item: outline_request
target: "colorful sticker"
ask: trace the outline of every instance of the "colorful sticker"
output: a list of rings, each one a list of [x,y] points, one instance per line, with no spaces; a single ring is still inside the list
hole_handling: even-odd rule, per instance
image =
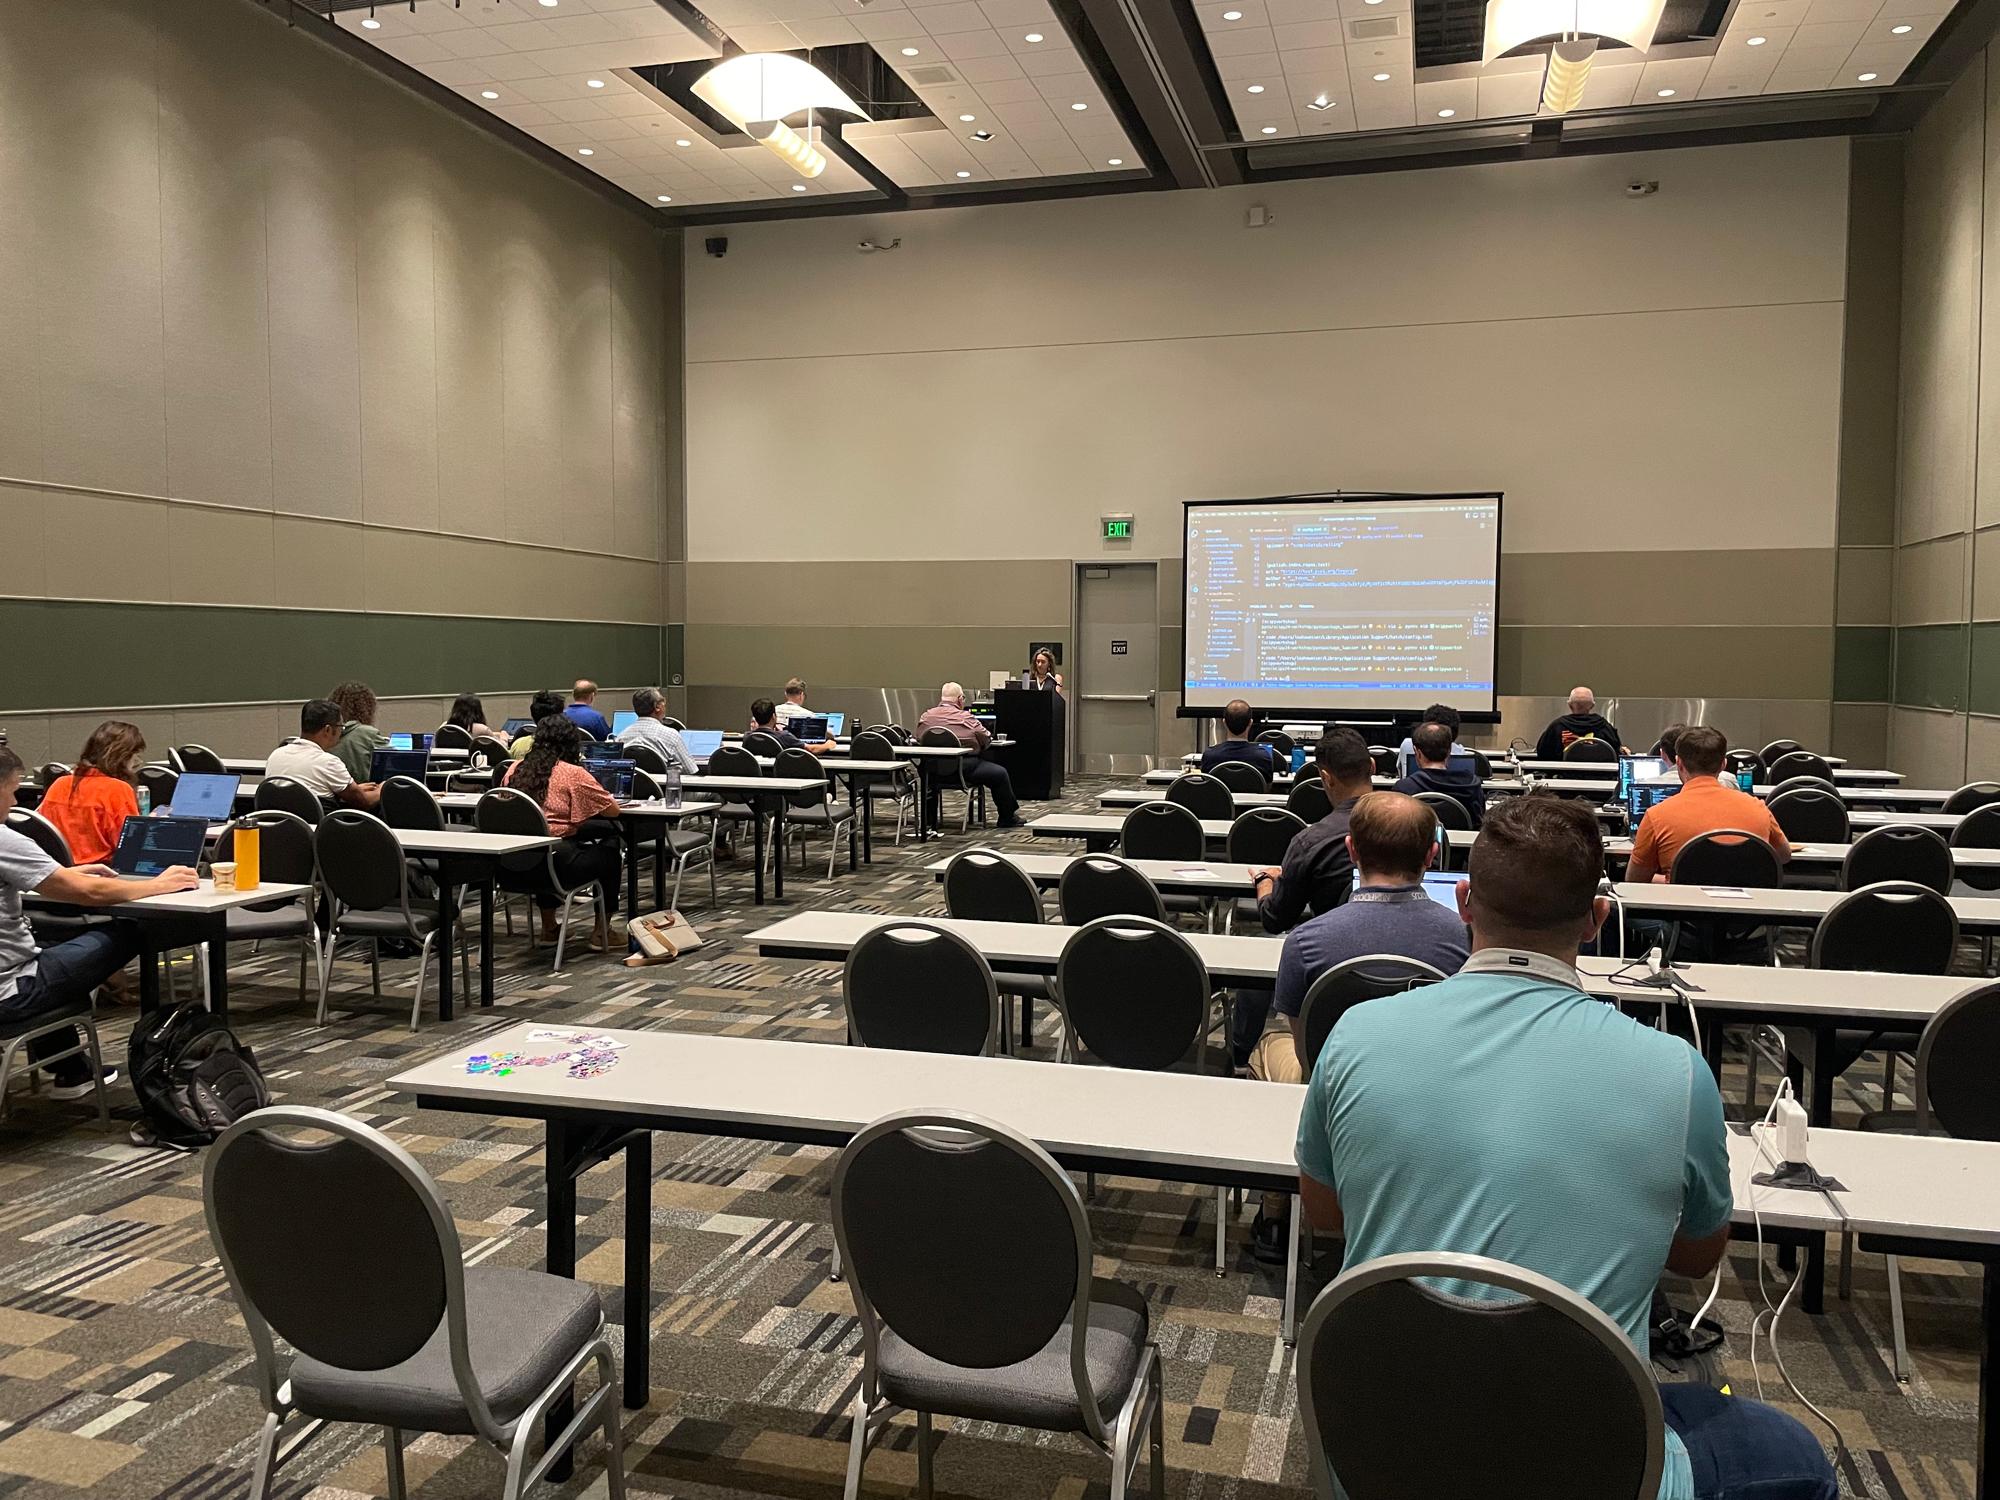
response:
[[[576,1033],[539,1029],[528,1034],[530,1039],[564,1042],[570,1044],[558,1050],[534,1054],[516,1051],[472,1055],[466,1062],[467,1074],[506,1077],[521,1069],[565,1065],[570,1077],[581,1080],[597,1077],[610,1070],[618,1060],[618,1051],[627,1045],[621,1040],[600,1034]]]

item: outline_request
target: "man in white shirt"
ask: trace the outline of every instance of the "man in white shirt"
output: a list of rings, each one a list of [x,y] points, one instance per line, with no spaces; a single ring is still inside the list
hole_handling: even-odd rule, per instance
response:
[[[775,705],[776,716],[781,725],[794,719],[813,716],[804,701],[808,685],[799,677],[791,677],[783,689],[783,700]]]
[[[666,701],[658,688],[646,687],[635,691],[632,696],[633,709],[638,718],[617,735],[618,742],[625,746],[643,745],[658,753],[669,766],[678,768],[684,775],[695,775],[699,769],[680,734],[664,722]]]
[[[301,709],[301,735],[282,744],[266,760],[265,779],[284,778],[298,782],[320,798],[369,810],[379,806],[380,790],[376,784],[356,782],[346,765],[330,752],[342,733],[343,715],[339,707],[325,699],[308,700]]]

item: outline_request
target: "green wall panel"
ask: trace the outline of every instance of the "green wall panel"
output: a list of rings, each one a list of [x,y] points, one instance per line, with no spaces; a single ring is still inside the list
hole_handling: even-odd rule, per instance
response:
[[[1887,703],[1891,697],[1894,663],[1894,631],[1887,627],[1869,626],[1842,626],[1836,628],[1833,683],[1833,696],[1836,701],[1862,703]]]
[[[1895,633],[1895,667],[1894,700],[1900,706],[1963,710],[1966,689],[1969,627],[1960,623],[1901,627]]]
[[[580,673],[611,684],[644,684],[661,680],[665,631],[656,625],[0,599],[0,638],[11,643],[9,666],[0,676],[0,711],[299,700],[323,693],[346,677],[366,680],[381,696],[446,695],[472,689],[568,686]]]
[[[1974,713],[2000,716],[2000,622],[1980,622],[1971,625],[1969,710]]]

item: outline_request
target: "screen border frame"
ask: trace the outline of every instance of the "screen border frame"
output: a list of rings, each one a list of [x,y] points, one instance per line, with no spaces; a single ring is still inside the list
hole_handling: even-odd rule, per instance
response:
[[[1186,703],[1189,640],[1188,625],[1187,534],[1192,510],[1295,503],[1426,502],[1457,500],[1492,500],[1496,506],[1494,678],[1491,709],[1460,711],[1462,723],[1499,724],[1499,633],[1504,547],[1505,491],[1494,489],[1441,492],[1361,491],[1304,492],[1285,495],[1220,499],[1184,499],[1181,538],[1182,582],[1180,592],[1181,673],[1178,689],[1181,699],[1174,716],[1179,719],[1220,719],[1223,708],[1191,707]],[[1385,726],[1412,719],[1421,712],[1397,707],[1372,708],[1314,709],[1289,705],[1261,705],[1252,701],[1252,714],[1261,719]]]

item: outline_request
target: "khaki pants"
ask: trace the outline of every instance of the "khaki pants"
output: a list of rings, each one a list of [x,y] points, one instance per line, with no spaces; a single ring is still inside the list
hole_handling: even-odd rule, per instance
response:
[[[1273,1017],[1275,1024],[1264,1030],[1252,1052],[1247,1066],[1251,1077],[1266,1081],[1295,1084],[1305,1082],[1304,1074],[1289,1026],[1282,1017]],[[1267,1193],[1262,1195],[1261,1210],[1265,1218],[1288,1223],[1289,1204],[1286,1195]]]

